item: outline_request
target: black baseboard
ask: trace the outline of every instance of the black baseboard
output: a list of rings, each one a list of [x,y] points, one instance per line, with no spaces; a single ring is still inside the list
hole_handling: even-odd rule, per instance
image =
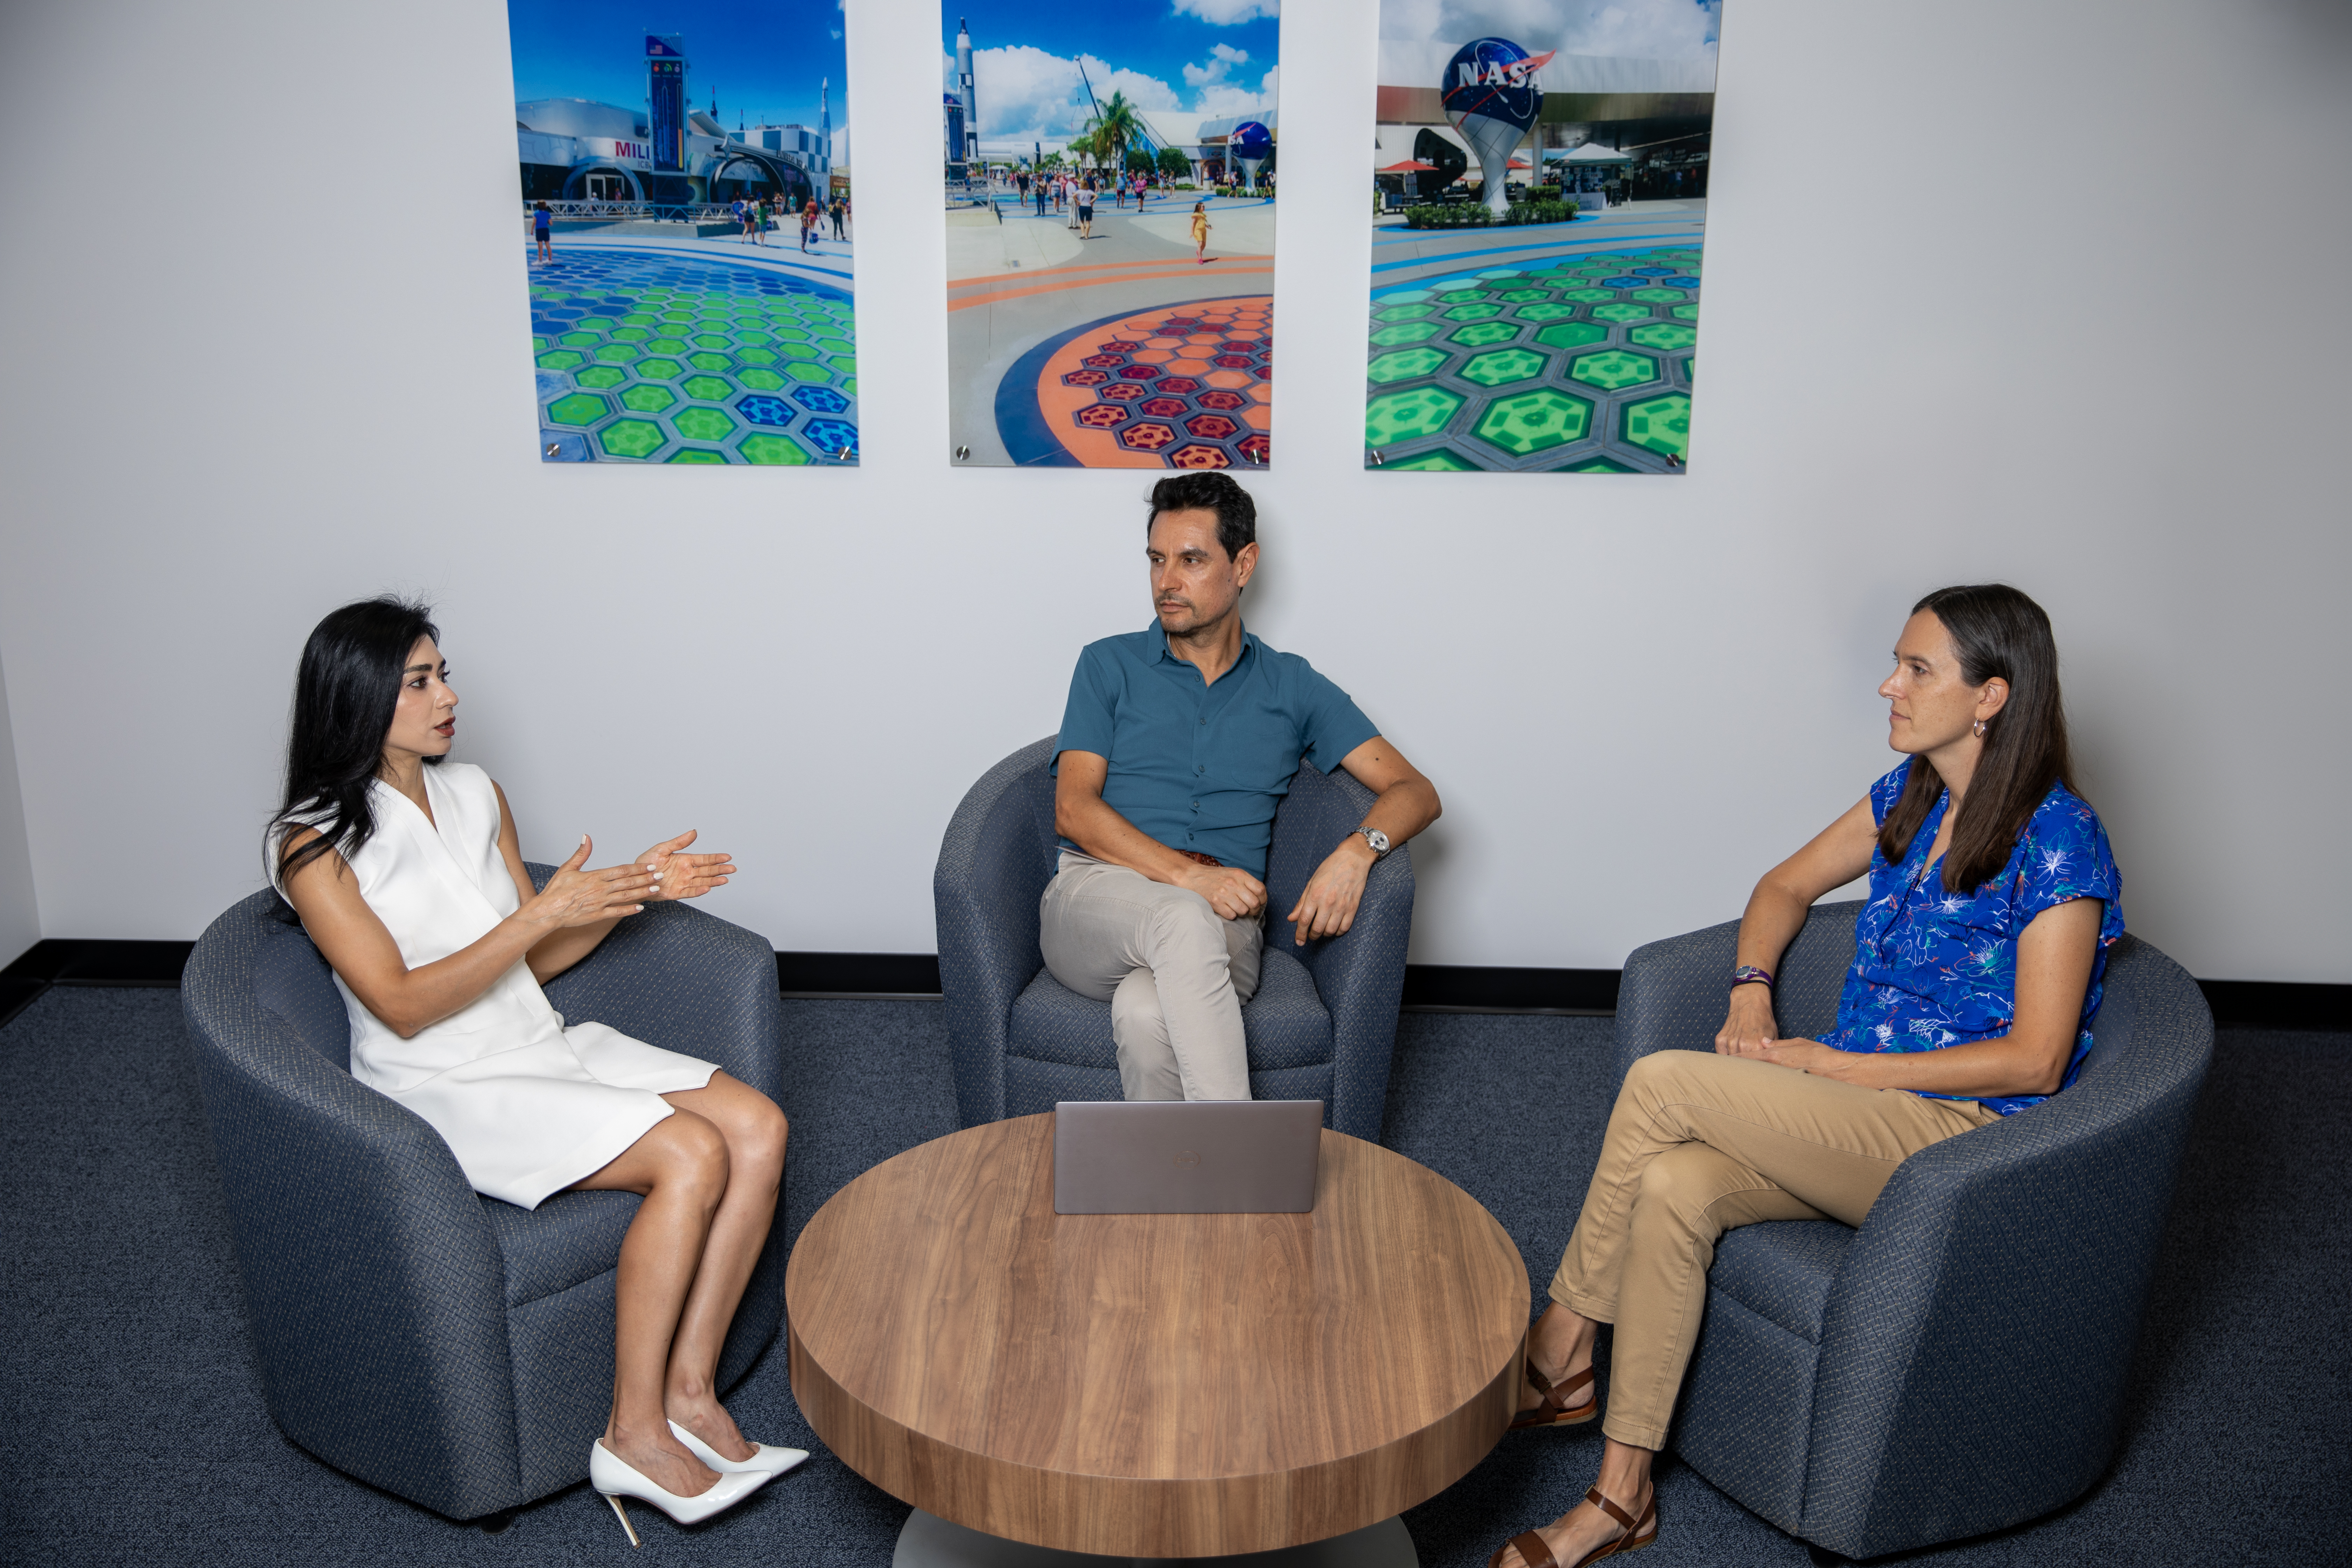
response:
[[[942,991],[938,957],[929,953],[869,953],[779,952],[777,961],[780,990],[788,997],[814,999],[887,997],[938,998]]]
[[[1610,1016],[1615,1011],[1621,972],[1616,970],[1408,964],[1401,1001],[1406,1011]]]
[[[1415,964],[1407,967],[1402,1005],[1408,1011],[1607,1016],[1615,1011],[1619,971]],[[0,1025],[51,986],[177,986],[193,942],[44,939],[0,971]],[[796,998],[938,998],[941,993],[939,962],[935,954],[780,952],[777,955],[779,990]],[[2198,982],[2221,1027],[2352,1031],[2352,984],[2221,980]]]

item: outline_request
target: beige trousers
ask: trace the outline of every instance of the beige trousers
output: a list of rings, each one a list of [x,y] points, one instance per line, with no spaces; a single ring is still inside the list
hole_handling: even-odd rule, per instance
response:
[[[1699,1330],[1716,1239],[1728,1228],[1768,1220],[1831,1218],[1857,1227],[1897,1165],[1916,1150],[2000,1119],[1973,1100],[1928,1100],[1903,1090],[1872,1090],[1750,1058],[1668,1049],[1637,1060],[1621,1089],[1578,1223],[1549,1289],[1552,1300],[1587,1318],[1616,1325],[1603,1433],[1623,1444],[1662,1449],[1670,1415]]]
[[[1040,945],[1048,969],[1058,982],[1076,994],[1111,1004],[1114,1037],[1125,1100],[1232,1100],[1251,1099],[1241,1010],[1258,986],[1263,930],[1258,921],[1223,921],[1202,896],[1066,848],[1041,901]]]

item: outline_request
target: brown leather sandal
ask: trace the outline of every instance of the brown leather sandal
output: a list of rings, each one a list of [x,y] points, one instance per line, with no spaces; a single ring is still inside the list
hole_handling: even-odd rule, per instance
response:
[[[1517,1415],[1507,1430],[1517,1430],[1582,1423],[1593,1419],[1600,1412],[1597,1390],[1587,1395],[1580,1405],[1570,1405],[1566,1397],[1593,1383],[1596,1369],[1590,1363],[1584,1371],[1557,1384],[1548,1384],[1530,1360],[1524,1364],[1527,1379],[1542,1396],[1542,1403]]]
[[[1580,1559],[1573,1568],[1586,1568],[1608,1557],[1644,1547],[1657,1540],[1655,1489],[1638,1521],[1594,1489],[1589,1489],[1585,1499],[1618,1522],[1627,1532]],[[1505,1552],[1516,1547],[1526,1568],[1560,1568],[1557,1559],[1539,1534],[1529,1531],[1511,1539],[1490,1556],[1488,1568],[1498,1568]]]

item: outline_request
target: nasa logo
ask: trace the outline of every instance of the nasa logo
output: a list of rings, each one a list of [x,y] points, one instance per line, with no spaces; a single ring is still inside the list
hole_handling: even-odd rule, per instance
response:
[[[1176,1169],[1187,1170],[1198,1167],[1201,1163],[1201,1157],[1196,1152],[1183,1151],[1176,1153],[1173,1163]]]
[[[1533,123],[1540,109],[1542,94],[1536,77],[1556,55],[1556,49],[1534,56],[1512,40],[1493,37],[1476,39],[1460,48],[1449,60],[1439,81],[1447,114],[1458,128],[1465,118],[1475,115],[1525,127]]]

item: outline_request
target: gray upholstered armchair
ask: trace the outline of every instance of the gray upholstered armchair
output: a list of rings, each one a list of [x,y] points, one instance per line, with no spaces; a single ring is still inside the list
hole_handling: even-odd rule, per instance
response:
[[[946,833],[933,879],[939,946],[961,1120],[967,1126],[1051,1109],[1056,1100],[1120,1099],[1108,1005],[1076,996],[1045,972],[1039,944],[1039,900],[1056,867],[1058,837],[1053,825],[1055,739],[1025,746],[989,771],[964,797]],[[1356,922],[1345,935],[1295,948],[1278,917],[1293,906],[1317,865],[1361,821],[1373,795],[1344,773],[1327,775],[1304,762],[1275,819],[1266,879],[1272,915],[1258,991],[1243,1011],[1253,1093],[1257,1098],[1322,1099],[1332,1128],[1373,1142],[1380,1136],[1402,991],[1414,885],[1408,847],[1401,847],[1372,869]]]
[[[618,1192],[559,1194],[530,1212],[473,1193],[446,1142],[420,1117],[348,1075],[348,1017],[328,966],[275,893],[263,891],[228,909],[198,942],[183,975],[184,1000],[269,1412],[289,1439],[340,1469],[457,1520],[520,1505],[585,1478],[588,1448],[606,1422],[612,1379],[614,1292],[618,1247],[640,1200]],[[763,938],[682,905],[668,902],[622,923],[589,958],[547,987],[557,1011],[705,1058],[772,1098],[781,1095],[781,1008],[773,953]],[[778,1224],[757,1267],[720,1358],[720,1386],[738,1381],[775,1333],[782,1311],[783,1227]],[[551,868],[530,867],[542,886]]]
[[[1857,1231],[1830,1221],[1759,1223],[1726,1234],[1710,1269],[1705,1321],[1670,1441],[1707,1480],[1780,1527],[1836,1553],[1863,1558],[1977,1534],[2031,1520],[2079,1497],[2106,1468],[2116,1444],[2122,1394],[2186,1132],[2211,1052],[2211,1016],[2195,983],[2164,953],[2128,935],[2111,952],[2094,1047],[2074,1085],[2040,1106],[1924,1149],[1902,1163]],[[1707,1048],[1723,1018],[1738,927],[1734,922],[1641,947],[1626,963],[1616,1020],[1621,1069],[1663,1048]],[[1832,1027],[1860,903],[1817,905],[1780,967],[1777,1016],[1785,1036],[1818,1036]]]

